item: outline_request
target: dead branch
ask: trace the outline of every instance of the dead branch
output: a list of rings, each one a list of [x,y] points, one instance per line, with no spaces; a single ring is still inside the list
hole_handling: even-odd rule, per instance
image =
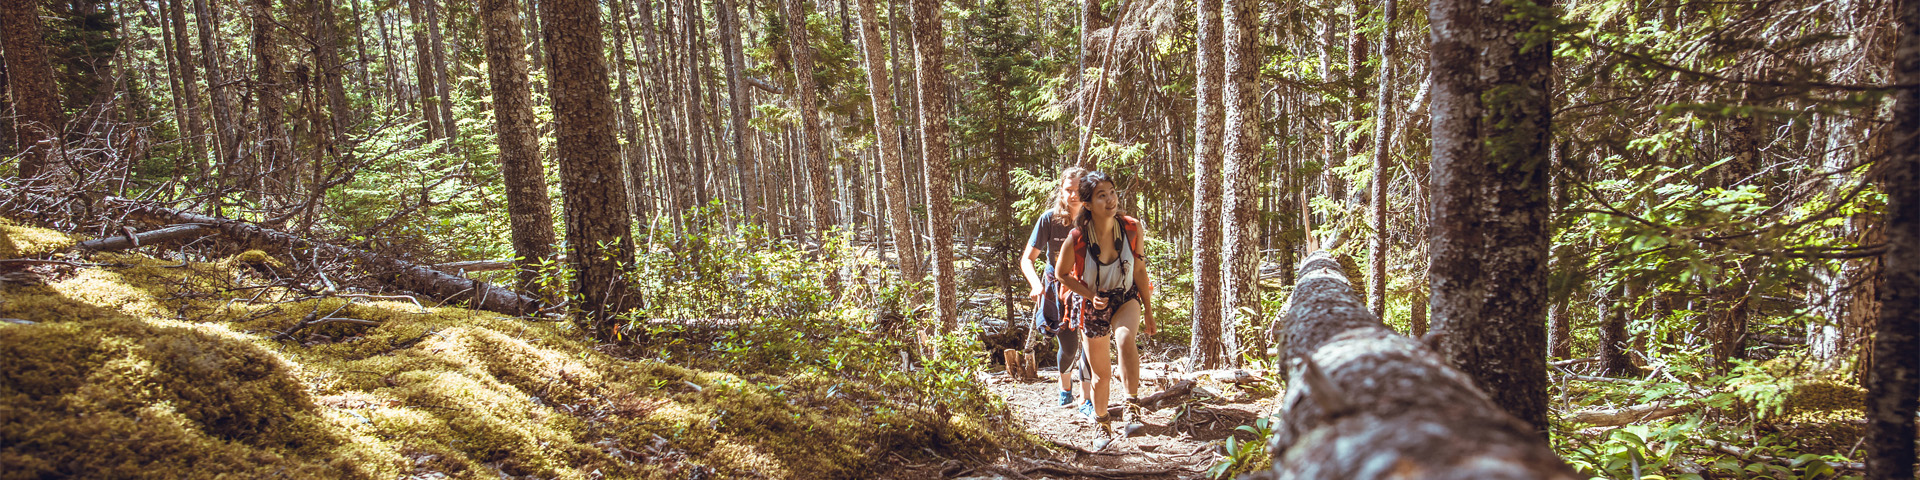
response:
[[[70,250],[100,252],[125,250],[155,243],[186,239],[192,239],[217,234],[214,230],[201,225],[188,224],[184,225],[174,225],[148,231],[120,236],[99,238],[82,242],[73,246]]]
[[[521,315],[539,310],[540,302],[536,299],[518,294],[504,287],[445,273],[392,257],[310,240],[243,221],[211,217],[110,196],[102,202],[103,206],[136,221],[156,225],[196,224],[221,234],[224,240],[241,248],[254,248],[270,251],[302,252],[315,257],[325,256],[346,261],[363,270],[377,281],[397,289],[418,292],[445,300],[464,301],[472,308],[514,315]]]
[[[1696,408],[1690,405],[1673,406],[1670,400],[1615,409],[1590,409],[1570,413],[1563,417],[1567,422],[1585,424],[1597,427],[1607,427],[1625,425],[1658,419],[1691,412]]]
[[[1163,408],[1180,403],[1192,396],[1196,381],[1191,379],[1186,379],[1179,382],[1171,387],[1142,398],[1129,400],[1129,402],[1149,411],[1156,411]]]

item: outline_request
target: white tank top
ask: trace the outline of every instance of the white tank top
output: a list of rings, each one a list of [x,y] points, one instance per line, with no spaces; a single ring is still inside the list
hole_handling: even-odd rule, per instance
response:
[[[1091,246],[1093,240],[1090,234],[1086,237],[1090,247],[1083,249],[1081,281],[1096,291],[1125,290],[1134,287],[1133,253],[1131,249],[1131,239],[1127,238],[1124,225],[1115,225],[1119,231],[1116,236],[1120,244],[1120,252],[1111,263],[1100,263]],[[1111,246],[1106,244],[1103,249]]]

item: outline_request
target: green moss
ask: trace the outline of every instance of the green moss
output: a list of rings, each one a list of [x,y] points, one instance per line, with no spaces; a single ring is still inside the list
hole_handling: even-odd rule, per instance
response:
[[[66,250],[79,241],[73,236],[53,230],[16,225],[0,218],[0,258],[18,258],[43,256]]]
[[[0,324],[0,466],[0,477],[181,478],[219,471],[236,477],[385,478],[437,472],[460,478],[495,478],[502,474],[548,478],[681,478],[701,469],[723,476],[861,478],[894,453],[918,457],[923,446],[943,450],[993,448],[1012,431],[975,408],[937,417],[924,397],[892,376],[835,376],[801,369],[777,374],[699,370],[652,360],[627,360],[604,354],[564,322],[536,322],[457,308],[423,308],[408,300],[312,297],[278,288],[261,288],[260,268],[283,268],[274,258],[255,250],[215,262],[177,262],[124,253],[96,253],[91,261],[112,266],[80,269],[47,285],[0,284],[0,316],[39,322],[32,325]],[[0,245],[33,245],[32,252],[56,252],[74,240],[45,230],[0,225]],[[378,326],[336,323],[303,327],[290,341],[275,339],[304,320],[327,316],[376,321]]]

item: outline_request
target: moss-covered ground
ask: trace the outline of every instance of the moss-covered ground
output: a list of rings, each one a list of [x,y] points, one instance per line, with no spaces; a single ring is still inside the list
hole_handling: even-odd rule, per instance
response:
[[[343,297],[272,286],[281,259],[253,251],[216,261],[165,260],[139,254],[103,253],[59,263],[0,263],[0,314],[0,335],[0,478],[501,478],[837,478],[887,476],[891,459],[981,456],[1030,442],[1004,420],[1004,409],[970,382],[979,362],[920,355],[908,369],[898,352],[850,327],[831,339],[789,323],[722,334],[713,342],[676,341],[673,331],[655,332],[655,346],[610,347],[589,342],[567,322],[513,317],[396,298]],[[0,221],[0,258],[49,259],[78,238]],[[788,321],[830,324],[860,315],[817,311]],[[806,351],[804,364],[772,358],[784,351]]]

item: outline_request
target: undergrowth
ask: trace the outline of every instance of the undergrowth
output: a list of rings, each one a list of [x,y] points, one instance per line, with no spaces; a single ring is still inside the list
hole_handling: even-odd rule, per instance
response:
[[[653,343],[622,347],[589,343],[571,324],[435,305],[427,298],[320,295],[274,285],[275,257],[255,251],[207,262],[104,252],[66,264],[36,264],[32,280],[0,282],[0,316],[33,323],[0,323],[0,478],[177,478],[203,476],[326,478],[499,478],[867,477],[886,471],[896,458],[975,457],[1026,441],[1004,422],[1003,408],[970,380],[984,367],[965,335],[936,336],[918,348],[903,333],[925,319],[887,305],[910,293],[909,286],[846,286],[835,304],[820,273],[849,265],[824,266],[790,244],[717,236],[707,240],[715,264],[748,256],[766,277],[740,282],[709,270],[700,277],[739,286],[729,292],[749,299],[734,311],[701,311],[698,306],[732,299],[667,288],[657,289],[642,317],[677,312],[728,313],[741,320],[709,342],[686,340],[694,334],[640,320],[635,326],[659,329]],[[0,248],[7,256],[46,258],[79,240],[53,231],[3,224]],[[675,250],[656,245],[641,261],[658,261]],[[889,332],[876,328],[884,317],[910,323]]]

